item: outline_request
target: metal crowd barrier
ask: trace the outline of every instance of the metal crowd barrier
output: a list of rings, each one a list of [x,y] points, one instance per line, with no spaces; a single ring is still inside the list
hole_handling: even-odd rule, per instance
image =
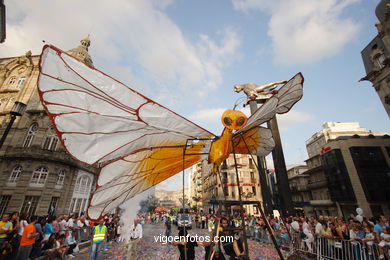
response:
[[[358,241],[350,240],[334,239],[330,239],[323,237],[314,238],[311,242],[308,238],[302,239],[299,233],[293,233],[292,236],[292,243],[291,243],[293,251],[299,251],[313,256],[317,259],[324,259],[347,260],[379,260],[381,253],[378,244],[369,245],[365,243]]]
[[[296,232],[293,232],[289,234],[277,230],[274,235],[279,246],[283,249],[301,255],[305,255],[308,259],[341,260],[380,260],[380,256],[384,253],[380,251],[378,244],[374,243],[372,245],[358,241],[337,239],[330,239],[323,237],[319,237],[310,239],[309,237],[302,238],[300,233]],[[252,226],[248,228],[248,233],[250,237],[261,243],[271,243],[272,241],[267,230],[260,227],[259,229]]]
[[[80,242],[87,241],[92,239],[93,229],[93,227],[83,226],[85,227],[80,228],[76,228],[75,237],[76,241]]]

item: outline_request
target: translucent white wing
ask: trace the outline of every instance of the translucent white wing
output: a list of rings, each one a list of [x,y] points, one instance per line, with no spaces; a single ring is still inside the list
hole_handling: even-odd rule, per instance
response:
[[[200,138],[205,139],[214,137],[213,134],[99,71],[84,64],[60,50],[52,46],[45,46],[41,55],[38,89],[42,103],[51,119],[64,148],[76,159],[87,164],[106,163],[99,173],[97,188],[92,197],[88,211],[90,217],[97,218],[103,214],[110,211],[137,194],[153,186],[177,173],[199,161],[201,157],[201,153],[209,147],[207,142],[197,144],[186,151],[192,151],[192,155],[183,156],[184,147],[188,139]]]
[[[88,210],[88,216],[93,219],[97,219],[106,212],[110,212],[129,199],[183,170],[183,168],[187,168],[200,161],[202,157],[201,153],[208,151],[209,147],[206,143],[199,143],[187,148],[183,158],[183,147],[165,147],[142,151],[124,157],[109,163],[102,168],[100,172],[96,190],[93,195]]]
[[[301,73],[297,73],[294,77],[289,80],[286,84],[279,89],[278,93],[269,98],[266,102],[251,115],[247,122],[246,126],[239,130],[238,133],[247,131],[252,128],[260,125],[270,120],[277,114],[281,114],[286,113],[290,110],[292,106],[302,98],[303,94],[303,85],[304,79]]]
[[[184,144],[188,138],[208,138],[215,135],[144,96],[105,74],[80,62],[66,53],[52,46],[45,46],[41,56],[38,87],[42,103],[53,122],[60,139],[67,151],[76,159],[88,164],[110,161],[120,157],[157,146]]]

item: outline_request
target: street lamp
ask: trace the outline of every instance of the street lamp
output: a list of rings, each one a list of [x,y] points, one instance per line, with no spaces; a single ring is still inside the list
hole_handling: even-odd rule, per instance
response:
[[[0,140],[0,150],[2,146],[13,124],[16,119],[17,116],[22,116],[24,112],[27,105],[21,102],[16,101],[11,111],[10,110],[11,118]]]

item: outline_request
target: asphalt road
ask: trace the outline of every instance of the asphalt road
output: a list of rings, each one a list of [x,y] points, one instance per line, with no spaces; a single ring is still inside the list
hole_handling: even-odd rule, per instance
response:
[[[171,260],[179,259],[179,252],[177,247],[169,244],[165,244],[155,241],[155,236],[164,235],[165,231],[165,226],[161,223],[157,224],[147,224],[143,226],[143,237],[141,240],[136,254],[137,256],[136,260],[151,260],[158,259]],[[279,259],[276,251],[271,244],[262,244],[253,240],[248,240],[249,247],[250,259],[254,260],[263,259]],[[118,259],[125,260],[127,255],[127,248],[125,243],[117,243],[115,242],[108,246],[106,251],[104,250],[100,251],[98,259],[101,260],[111,260]],[[91,247],[86,247],[77,254],[75,259],[79,259],[83,260],[89,259]],[[197,260],[204,259],[205,250],[203,246],[198,246],[195,250]],[[188,232],[192,235],[209,235],[208,231],[205,229],[192,229]],[[176,226],[172,226],[172,235],[177,235],[178,231]]]

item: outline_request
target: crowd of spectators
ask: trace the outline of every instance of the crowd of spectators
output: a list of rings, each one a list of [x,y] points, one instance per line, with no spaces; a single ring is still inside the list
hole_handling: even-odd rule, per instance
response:
[[[388,219],[382,215],[370,219],[355,217],[351,217],[346,220],[340,217],[320,216],[318,218],[312,217],[291,217],[287,218],[273,217],[268,217],[267,220],[278,245],[287,250],[291,250],[294,247],[304,248],[309,252],[320,254],[329,254],[335,259],[349,259],[352,255],[354,259],[390,259],[389,253],[390,247],[390,227]],[[239,229],[244,222],[247,237],[254,239],[262,243],[272,243],[271,237],[263,218],[252,216],[246,216],[242,219],[238,214],[234,216],[224,216],[230,227]],[[202,229],[208,229],[211,233],[216,225],[217,216],[211,214],[193,213],[192,218],[195,223],[195,228]],[[320,253],[317,251],[320,243],[322,248]],[[347,250],[351,250],[351,255],[347,256]]]
[[[390,259],[389,255],[390,243],[390,227],[388,219],[384,215],[368,219],[364,218],[359,221],[355,218],[351,217],[346,220],[342,218],[324,216],[314,217],[292,217],[284,219],[278,218],[268,218],[267,220],[271,227],[272,231],[280,246],[287,245],[291,245],[291,243],[304,244],[305,248],[310,252],[314,252],[319,240],[324,243],[321,245],[327,247],[336,259],[344,259],[344,251],[347,244],[353,249],[354,259],[362,259],[362,254],[366,254],[366,258],[377,259]],[[244,219],[250,237],[264,243],[270,243],[271,239],[263,219],[259,217],[248,217]],[[337,240],[341,243],[340,248],[337,248]],[[239,220],[236,224],[240,225],[242,222]]]
[[[48,259],[60,259],[73,258],[75,253],[79,252],[79,244],[84,242],[90,243],[92,237],[93,227],[96,223],[89,220],[84,216],[73,215],[69,216],[32,216],[28,217],[24,214],[20,214],[16,212],[11,214],[3,214],[0,223],[0,260],[7,259],[20,259],[20,260],[41,258]],[[119,217],[116,215],[108,215],[104,217],[107,228],[107,243],[118,238],[119,234]]]

